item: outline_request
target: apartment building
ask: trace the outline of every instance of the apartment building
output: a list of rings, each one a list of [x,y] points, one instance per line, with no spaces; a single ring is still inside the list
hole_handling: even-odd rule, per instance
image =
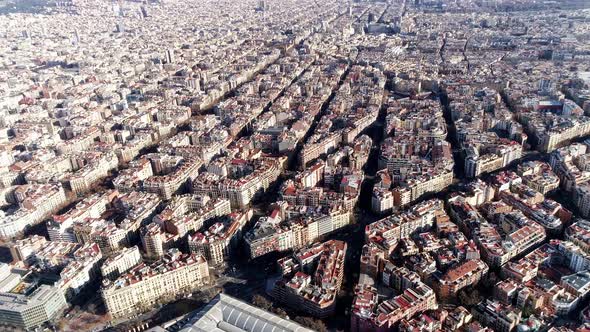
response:
[[[274,285],[272,292],[274,298],[280,302],[319,318],[326,318],[335,313],[336,298],[342,284],[344,272],[344,263],[347,245],[344,241],[330,240],[299,251],[293,256],[299,264],[300,270],[281,268],[282,271],[292,271]]]
[[[24,185],[20,186],[14,191],[14,195],[19,204],[18,208],[12,213],[7,214],[6,212],[0,210],[0,237],[5,238],[10,238],[22,233],[28,227],[39,223],[65,205],[68,200],[62,186],[58,184],[43,184],[41,185]]]
[[[167,160],[156,159],[156,161],[152,161],[152,166],[154,170],[154,174],[158,174],[167,173],[162,175],[154,175],[148,178],[143,181],[143,189],[148,192],[157,194],[164,199],[170,199],[174,193],[178,192],[186,184],[190,185],[190,181],[197,177],[199,169],[202,163],[198,158],[184,158],[176,165],[170,169],[165,165],[160,165],[165,163]],[[153,166],[155,162],[157,165]]]
[[[149,265],[142,263],[130,270],[113,281],[105,280],[101,292],[102,297],[109,315],[114,318],[120,318],[147,310],[153,305],[167,296],[191,290],[209,283],[209,270],[207,262],[203,257],[195,254],[182,254],[176,249],[167,251],[161,259]]]
[[[482,277],[488,272],[488,267],[482,260],[468,260],[449,270],[436,281],[435,286],[438,296],[444,299],[452,296],[456,296],[460,290],[468,286],[477,284]]]
[[[105,260],[101,266],[100,270],[102,277],[110,280],[114,280],[127,271],[141,262],[141,255],[138,246],[134,246],[129,248],[125,248],[115,255]]]
[[[38,235],[33,235],[33,236],[23,239],[11,241],[7,245],[10,251],[14,263],[15,262],[22,262],[26,265],[32,265],[34,262],[35,253],[45,246],[47,242],[46,238],[42,236]]]
[[[113,191],[102,194],[95,194],[88,197],[76,204],[76,206],[62,215],[54,215],[53,218],[47,221],[47,228],[50,240],[53,241],[65,241],[76,242],[76,240],[73,229],[73,224],[76,222],[81,222],[88,218],[100,218],[102,214],[106,211],[107,207],[118,194],[116,191]]]
[[[76,297],[83,289],[91,283],[95,282],[98,276],[99,268],[103,256],[99,246],[95,243],[87,243],[74,252],[71,259],[60,273],[59,275],[60,279],[54,284],[61,290],[68,301],[70,301]]]
[[[223,263],[225,259],[231,255],[237,247],[238,242],[241,238],[242,229],[247,222],[251,219],[253,212],[251,209],[242,213],[232,213],[224,217],[219,218],[215,223],[205,230],[197,232],[189,236],[187,240],[189,251],[203,255],[211,265],[217,265]]]

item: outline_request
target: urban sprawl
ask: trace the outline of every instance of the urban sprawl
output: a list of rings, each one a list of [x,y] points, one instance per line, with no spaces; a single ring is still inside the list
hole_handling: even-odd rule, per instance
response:
[[[308,0],[54,0],[4,1],[0,8],[0,330],[53,331],[225,331],[480,332],[590,332],[590,2],[579,0],[393,0],[382,1]]]

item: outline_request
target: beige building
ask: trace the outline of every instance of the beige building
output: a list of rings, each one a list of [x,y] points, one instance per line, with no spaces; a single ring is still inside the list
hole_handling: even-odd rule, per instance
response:
[[[237,247],[239,239],[241,239],[242,228],[252,218],[253,212],[251,209],[243,213],[233,213],[223,218],[222,221],[217,222],[207,229],[196,233],[188,237],[188,245],[190,252],[199,253],[205,256],[209,263],[213,265],[221,264]]]
[[[112,280],[118,277],[123,273],[127,271],[141,262],[141,256],[138,246],[133,246],[135,247],[126,248],[122,250],[116,255],[107,259],[103,263],[100,268],[101,274],[104,278],[108,278]]]
[[[442,298],[448,298],[455,295],[462,289],[468,286],[476,284],[489,270],[487,265],[482,260],[468,260],[453,268],[446,272],[441,278],[436,281],[435,285],[438,295]]]
[[[41,222],[66,204],[68,200],[62,185],[48,184],[41,185],[27,185],[19,186],[14,192],[14,196],[19,204],[19,209],[10,214],[0,211],[0,237],[5,238],[10,238],[22,233],[27,228]]]
[[[453,171],[441,170],[441,172],[430,174],[424,174],[413,179],[406,181],[405,186],[394,188],[393,191],[393,199],[395,207],[403,207],[418,199],[424,194],[436,192],[443,190],[453,182]]]
[[[14,241],[7,244],[14,262],[23,262],[28,265],[32,264],[34,260],[34,254],[38,251],[44,246],[47,241],[45,237],[38,235],[34,235],[24,239]]]
[[[198,170],[201,165],[201,161],[196,158],[187,158],[175,169],[171,173],[164,175],[155,175],[150,177],[143,182],[143,184],[145,191],[158,194],[165,199],[170,199],[174,193],[178,191],[181,187],[198,175]]]
[[[191,255],[183,254],[177,250],[172,249],[168,251],[163,258],[149,265],[142,263],[114,281],[105,281],[101,293],[108,312],[112,318],[119,318],[145,311],[159,301],[165,301],[169,295],[174,295],[200,287],[209,282],[209,271],[207,262],[202,256],[193,254]]]

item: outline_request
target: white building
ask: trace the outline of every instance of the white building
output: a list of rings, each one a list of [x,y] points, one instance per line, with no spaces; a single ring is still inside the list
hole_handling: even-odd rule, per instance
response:
[[[108,258],[102,265],[100,269],[103,277],[107,278],[112,280],[118,277],[123,273],[127,271],[141,262],[141,256],[138,246],[133,246],[135,247],[126,248],[122,250],[115,256]]]
[[[172,249],[166,253],[162,259],[150,265],[140,264],[114,281],[105,280],[102,291],[102,297],[108,312],[114,318],[118,318],[147,310],[153,305],[169,296],[192,290],[209,282],[209,267],[204,257],[195,254],[186,255]]]

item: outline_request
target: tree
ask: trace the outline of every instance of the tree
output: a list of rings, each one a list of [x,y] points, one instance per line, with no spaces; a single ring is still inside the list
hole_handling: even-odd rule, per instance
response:
[[[283,318],[286,318],[288,315],[286,311],[279,307],[273,307],[272,310],[273,313]]]
[[[525,305],[525,306],[522,311],[522,316],[526,318],[527,318],[534,314],[534,311],[531,305]]]
[[[473,306],[477,304],[482,301],[482,297],[477,289],[474,289],[469,287],[464,289],[459,292],[458,297],[461,303],[462,304],[468,307]]]
[[[252,298],[252,304],[257,307],[258,307],[267,311],[271,311],[272,307],[272,303],[267,299],[263,296],[258,294],[255,294]]]
[[[486,288],[487,289],[493,289],[496,284],[500,279],[498,276],[496,272],[490,272],[483,278],[482,279],[482,286]]]
[[[295,319],[296,322],[315,331],[320,332],[328,332],[327,328],[324,323],[320,320],[315,319],[311,317],[301,316],[297,316]]]
[[[61,319],[55,324],[58,330],[61,331],[65,330],[66,325],[67,327],[66,321],[65,319]]]

